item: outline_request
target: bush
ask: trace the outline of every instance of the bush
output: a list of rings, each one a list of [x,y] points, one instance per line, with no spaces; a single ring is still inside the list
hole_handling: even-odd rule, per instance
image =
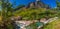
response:
[[[33,8],[29,8],[27,9],[21,9],[19,10],[14,13],[16,17],[17,16],[22,16],[23,18],[23,20],[32,20],[42,18],[47,17],[48,18],[57,16],[57,12],[53,10],[47,10],[44,8],[39,8],[31,9]]]

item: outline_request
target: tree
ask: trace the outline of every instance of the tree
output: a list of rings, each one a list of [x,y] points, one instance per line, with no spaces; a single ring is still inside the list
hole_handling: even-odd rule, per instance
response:
[[[9,12],[13,13],[11,12],[13,12],[12,6],[9,2],[9,0],[1,0],[2,4],[2,24],[3,26],[0,25],[1,27],[1,29],[10,29],[14,29],[13,25],[11,24],[12,22],[10,18],[9,17]],[[11,13],[11,15],[12,15],[12,14]],[[3,27],[4,28],[2,28],[2,27]]]
[[[59,9],[60,11],[60,2],[57,0],[56,1],[57,5],[57,9]]]

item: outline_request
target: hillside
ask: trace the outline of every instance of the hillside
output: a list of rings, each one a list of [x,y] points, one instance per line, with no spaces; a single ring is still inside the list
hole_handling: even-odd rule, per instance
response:
[[[59,19],[57,20],[56,20],[50,23],[43,28],[45,29],[60,29],[60,19]]]

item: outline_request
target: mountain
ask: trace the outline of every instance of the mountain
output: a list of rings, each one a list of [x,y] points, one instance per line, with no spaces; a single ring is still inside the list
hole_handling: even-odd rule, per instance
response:
[[[30,2],[35,2],[37,0],[15,0],[16,2],[16,5],[12,7],[14,7],[14,8],[21,4],[23,4],[27,6]],[[46,4],[47,4],[52,8],[53,8],[57,7],[56,2],[56,0],[39,0],[41,1]],[[9,2],[13,4],[15,3],[14,0],[9,0],[11,1]]]
[[[49,5],[46,4],[38,0],[39,1],[31,2],[29,3],[26,8],[45,8],[49,9],[50,8]]]

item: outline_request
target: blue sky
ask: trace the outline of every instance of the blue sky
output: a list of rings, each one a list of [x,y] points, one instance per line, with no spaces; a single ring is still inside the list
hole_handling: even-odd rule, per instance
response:
[[[20,4],[28,5],[28,3],[33,2],[35,2],[35,0],[14,0],[10,0],[10,1],[13,5],[14,3],[17,4],[14,6],[22,5]],[[57,5],[56,4],[56,0],[41,0],[43,3],[48,4],[51,8],[55,8]],[[15,1],[17,2],[15,3],[14,1]]]

